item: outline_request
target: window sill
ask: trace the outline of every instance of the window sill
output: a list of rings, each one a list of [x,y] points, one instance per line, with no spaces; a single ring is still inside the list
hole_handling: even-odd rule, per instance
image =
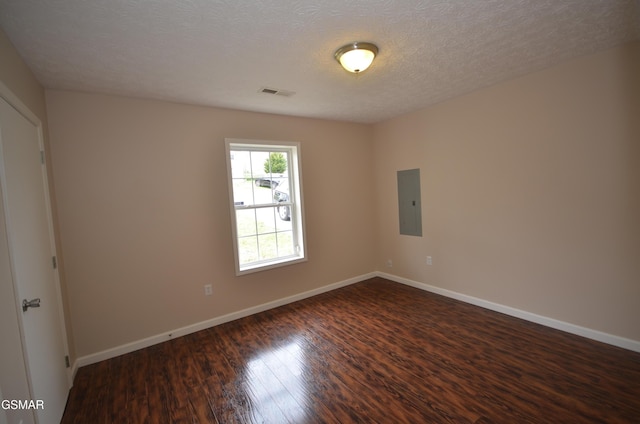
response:
[[[247,274],[264,271],[305,262],[307,261],[307,257],[302,257],[294,256],[296,257],[280,258],[281,259],[266,262],[249,265],[242,266],[241,268],[236,270],[236,275],[241,276]]]

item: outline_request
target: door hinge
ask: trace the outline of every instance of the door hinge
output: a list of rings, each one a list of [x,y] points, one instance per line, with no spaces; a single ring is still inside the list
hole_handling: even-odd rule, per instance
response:
[[[55,255],[54,257],[53,255],[52,260],[53,269],[57,269],[57,259]]]
[[[66,368],[70,368],[70,360],[68,355],[66,355],[65,358],[65,364]]]
[[[40,152],[40,156],[41,164],[45,164],[45,157],[44,150],[41,150]]]

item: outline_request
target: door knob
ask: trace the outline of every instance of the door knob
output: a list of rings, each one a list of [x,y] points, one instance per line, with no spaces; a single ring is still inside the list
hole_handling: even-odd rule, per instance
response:
[[[40,298],[36,298],[29,301],[28,302],[25,298],[22,303],[22,308],[23,312],[26,312],[28,308],[32,307],[40,307],[40,302],[41,302]]]

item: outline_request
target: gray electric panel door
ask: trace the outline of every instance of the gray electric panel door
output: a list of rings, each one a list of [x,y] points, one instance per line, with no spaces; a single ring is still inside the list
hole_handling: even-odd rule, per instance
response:
[[[397,171],[398,193],[399,217],[399,221],[400,234],[416,236],[422,236],[421,209],[420,176],[420,169]]]

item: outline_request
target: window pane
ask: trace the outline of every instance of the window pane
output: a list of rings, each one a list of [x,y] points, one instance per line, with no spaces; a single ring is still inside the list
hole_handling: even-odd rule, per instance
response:
[[[278,182],[274,189],[273,198],[274,202],[290,202],[291,200],[290,187],[290,183],[288,178],[284,177],[279,179],[278,178]]]
[[[273,233],[276,229],[275,212],[276,212],[274,207],[267,208],[256,209],[256,214],[258,234]]]
[[[256,235],[251,237],[242,237],[238,238],[238,249],[239,263],[242,265],[248,264],[256,261],[259,259],[258,250],[258,239]]]
[[[250,156],[250,152],[246,151],[241,151],[235,150],[231,152],[231,166],[232,178],[251,178]]]
[[[251,151],[251,166],[252,172],[254,177],[263,177],[270,176],[270,172],[265,172],[265,162],[268,162],[269,153],[261,151]]]
[[[254,187],[250,179],[233,179],[233,187],[234,205],[238,206],[242,206],[253,205],[257,202],[254,201]]]
[[[279,256],[287,256],[295,254],[295,248],[293,242],[293,238],[292,231],[287,231],[285,232],[278,232],[276,235],[278,248],[278,252]]]
[[[255,180],[255,187],[254,192],[255,200],[255,204],[268,204],[274,202],[273,187],[277,182],[269,178],[264,178]]]
[[[238,237],[244,237],[248,236],[255,235],[257,230],[256,226],[255,209],[248,209],[246,210],[236,210],[237,234]]]
[[[276,237],[275,233],[271,233],[258,236],[259,251],[260,255],[260,259],[273,259],[278,258],[278,254]]]
[[[266,267],[283,264],[291,260],[305,259],[303,234],[301,230],[301,206],[298,202],[299,188],[298,150],[294,143],[268,145],[262,142],[254,143],[241,141],[237,143],[227,141],[231,179],[231,198],[234,205],[235,231],[239,273],[250,272]]]
[[[292,230],[291,211],[291,207],[286,205],[282,205],[277,207],[276,208],[277,217],[276,224],[276,230],[281,231]]]
[[[264,172],[271,175],[277,176],[283,176],[287,173],[289,166],[289,157],[287,152],[270,152],[264,162]]]

